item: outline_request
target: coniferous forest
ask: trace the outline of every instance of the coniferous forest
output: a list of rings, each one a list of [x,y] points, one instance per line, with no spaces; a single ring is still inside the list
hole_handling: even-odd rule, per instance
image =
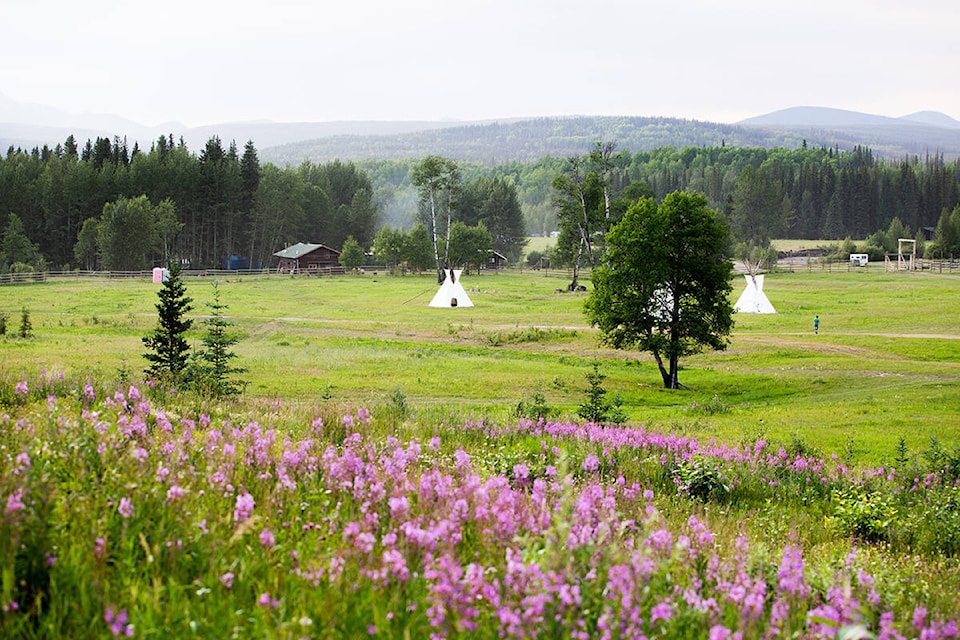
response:
[[[415,159],[366,160],[280,167],[260,161],[252,140],[241,149],[214,136],[196,153],[170,136],[161,136],[147,150],[103,137],[80,146],[72,136],[54,148],[10,149],[0,160],[0,270],[21,262],[43,269],[145,269],[175,258],[192,268],[273,267],[273,253],[295,242],[316,242],[340,249],[349,236],[369,251],[380,227],[409,228],[423,220],[419,193],[410,180]],[[937,229],[940,253],[960,253],[960,213],[951,216],[960,201],[960,160],[947,161],[939,154],[894,159],[877,157],[869,148],[808,148],[804,142],[799,148],[667,147],[635,152],[622,148],[611,156],[605,179],[614,197],[648,192],[659,198],[677,190],[702,192],[712,207],[725,215],[738,235],[737,217],[753,206],[764,210],[762,238],[863,239],[898,219],[911,238],[922,229]],[[484,223],[493,237],[516,238],[516,228],[541,236],[559,229],[557,195],[551,185],[570,159],[546,156],[535,162],[488,165],[460,162],[464,185],[464,223]],[[523,246],[521,241],[493,247],[516,261]]]

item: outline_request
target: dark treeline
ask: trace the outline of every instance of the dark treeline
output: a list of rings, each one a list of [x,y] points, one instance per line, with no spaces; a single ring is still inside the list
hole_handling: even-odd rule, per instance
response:
[[[857,147],[848,153],[824,148],[795,150],[717,147],[698,149],[688,147],[679,151],[663,150],[635,154],[628,169],[632,179],[644,179],[660,198],[677,189],[700,191],[715,209],[729,213],[739,187],[743,187],[743,171],[749,167],[756,182],[771,186],[774,197],[785,196],[792,214],[784,217],[782,229],[770,229],[771,236],[813,239],[841,239],[847,236],[861,239],[885,227],[896,217],[915,232],[919,227],[934,227],[943,213],[960,203],[960,160],[948,164],[939,156],[911,157],[896,161],[878,160],[867,148]]]
[[[711,207],[731,217],[737,197],[752,186],[787,209],[775,228],[766,229],[768,237],[836,240],[850,236],[861,240],[879,229],[886,229],[895,217],[914,232],[920,227],[935,227],[944,212],[950,212],[960,201],[960,160],[946,163],[940,155],[913,156],[894,161],[875,157],[869,149],[856,146],[851,152],[828,148],[769,149],[722,146],[708,147],[666,147],[634,153],[620,152],[610,177],[614,191],[619,193],[631,183],[645,182],[659,199],[676,190],[703,192]],[[533,164],[512,163],[491,169],[494,175],[511,176],[516,182],[530,233],[545,234],[557,228],[551,180],[562,171],[563,159],[547,157]]]
[[[368,250],[381,226],[412,228],[420,199],[410,180],[414,159],[365,160],[357,164],[335,161],[282,168],[260,161],[252,141],[241,149],[212,137],[196,155],[168,136],[157,139],[149,150],[129,149],[123,139],[97,139],[79,148],[72,137],[54,149],[10,150],[0,160],[0,231],[12,236],[20,228],[24,237],[7,243],[7,266],[16,260],[10,256],[33,250],[47,268],[95,266],[76,253],[83,245],[124,246],[124,239],[103,224],[106,204],[146,196],[133,204],[153,207],[154,228],[141,230],[129,220],[145,220],[121,207],[109,210],[108,222],[130,235],[153,236],[148,262],[159,265],[168,255],[183,258],[193,267],[224,267],[233,255],[246,258],[245,264],[271,266],[273,252],[295,242],[320,242],[339,249],[349,235]],[[629,184],[646,183],[658,199],[676,190],[698,191],[733,223],[747,215],[751,206],[769,207],[775,213],[765,217],[760,236],[834,240],[848,237],[863,239],[899,219],[912,235],[920,228],[933,228],[960,203],[960,160],[945,161],[941,155],[909,156],[894,160],[878,157],[864,146],[841,152],[838,148],[800,146],[796,149],[731,146],[724,143],[714,146],[665,147],[633,153],[622,149],[612,159],[609,179],[613,197],[621,195]],[[531,163],[513,162],[495,165],[460,163],[465,184],[486,184],[515,191],[529,234],[547,234],[559,228],[552,180],[561,173],[567,159],[547,156]],[[95,252],[96,265],[121,264]],[[496,237],[497,230],[488,215],[483,221]]]
[[[273,252],[295,242],[321,242],[338,249],[351,234],[362,246],[370,246],[377,230],[378,216],[368,175],[352,164],[335,161],[320,166],[305,162],[298,167],[281,169],[271,164],[261,164],[252,141],[240,151],[234,142],[225,147],[217,137],[211,138],[197,155],[171,137],[162,136],[145,152],[118,139],[99,138],[79,149],[71,135],[64,144],[25,152],[11,148],[0,161],[0,230],[18,226],[36,249],[37,258],[46,268],[88,267],[77,253],[85,225],[99,250],[100,265],[140,269],[176,256],[194,268],[237,266],[236,255],[252,266],[270,265]],[[118,255],[103,255],[112,248],[142,241],[149,238],[145,264],[132,263]],[[136,215],[145,207],[152,215]],[[163,220],[172,208],[174,219]]]

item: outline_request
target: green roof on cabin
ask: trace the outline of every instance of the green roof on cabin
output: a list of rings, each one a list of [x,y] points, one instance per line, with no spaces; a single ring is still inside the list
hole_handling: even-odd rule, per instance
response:
[[[327,249],[332,252],[339,254],[340,252],[322,244],[302,243],[297,243],[273,254],[280,258],[297,259],[322,247]]]

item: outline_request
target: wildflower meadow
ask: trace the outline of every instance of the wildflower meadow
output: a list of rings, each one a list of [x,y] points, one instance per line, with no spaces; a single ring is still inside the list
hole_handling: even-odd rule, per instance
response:
[[[642,424],[614,425],[518,418],[504,422],[454,412],[441,418],[398,415],[391,407],[343,403],[311,411],[285,411],[283,403],[233,402],[202,406],[160,386],[134,381],[115,386],[45,372],[0,379],[0,637],[407,638],[957,638],[960,584],[960,468],[949,449],[930,453],[923,464],[850,468],[839,459],[757,439],[737,446],[648,430]]]

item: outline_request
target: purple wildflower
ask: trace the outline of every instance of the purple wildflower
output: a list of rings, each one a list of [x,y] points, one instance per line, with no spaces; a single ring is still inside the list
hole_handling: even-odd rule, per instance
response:
[[[273,533],[268,528],[264,528],[261,532],[259,538],[261,545],[266,548],[272,548],[275,544],[275,538]]]
[[[253,498],[250,494],[245,492],[237,496],[235,505],[234,520],[237,523],[242,523],[248,518],[249,518],[256,504]]]
[[[23,499],[23,488],[19,488],[8,496],[5,512],[12,513],[26,508]]]

